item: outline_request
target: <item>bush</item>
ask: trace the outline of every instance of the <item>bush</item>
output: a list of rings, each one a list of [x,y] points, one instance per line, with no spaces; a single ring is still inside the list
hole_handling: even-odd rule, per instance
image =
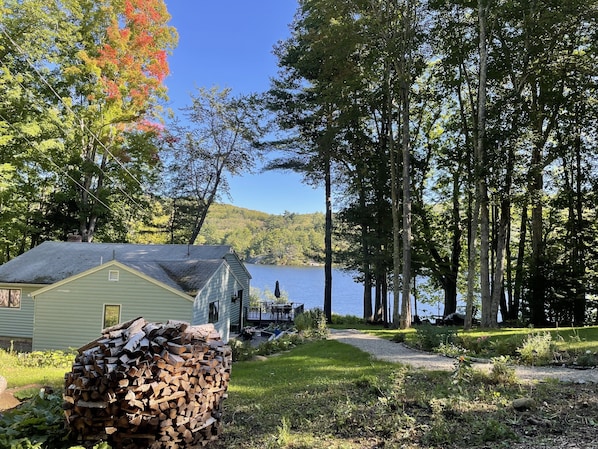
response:
[[[50,351],[37,351],[29,353],[19,353],[17,361],[20,366],[36,368],[54,367],[55,368],[71,368],[75,358],[75,350],[52,350]]]
[[[525,335],[521,334],[517,334],[507,338],[502,338],[491,342],[490,345],[492,352],[498,356],[504,356],[517,357],[519,354],[518,350],[522,345],[526,337]]]
[[[517,379],[514,368],[510,364],[511,360],[509,356],[499,356],[491,359],[493,364],[489,376],[491,381],[496,384],[505,385],[511,385],[517,383]]]
[[[535,365],[544,365],[550,363],[553,359],[556,347],[552,340],[552,335],[548,332],[541,333],[536,333],[528,335],[521,346],[517,351],[520,355],[521,359],[524,363]]]
[[[309,337],[322,338],[326,337],[328,332],[326,324],[326,318],[324,313],[321,309],[315,308],[306,311],[296,316],[294,320],[295,326],[298,331],[302,332],[305,336]]]
[[[455,342],[457,331],[454,329],[429,325],[424,325],[416,327],[416,334],[415,345],[419,348],[426,351],[432,351],[441,346],[441,344],[447,345]]]

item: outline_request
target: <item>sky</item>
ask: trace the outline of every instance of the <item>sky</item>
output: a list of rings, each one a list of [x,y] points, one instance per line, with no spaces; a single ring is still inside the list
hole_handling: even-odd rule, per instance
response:
[[[199,87],[210,88],[214,86],[232,89],[232,95],[266,91],[269,87],[271,78],[276,76],[278,68],[276,58],[272,52],[276,43],[289,37],[289,25],[292,21],[297,7],[297,0],[164,0],[172,18],[170,24],[176,28],[179,35],[179,43],[169,58],[170,74],[164,83],[168,86],[169,106],[175,111],[190,104],[190,94],[196,92]],[[324,212],[324,189],[315,189],[302,183],[299,175],[287,172],[266,172],[229,178],[231,198],[222,197],[221,202],[245,208],[279,215],[285,212],[302,213]]]

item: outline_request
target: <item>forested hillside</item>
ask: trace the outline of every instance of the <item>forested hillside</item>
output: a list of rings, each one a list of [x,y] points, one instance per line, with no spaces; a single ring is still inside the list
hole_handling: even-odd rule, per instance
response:
[[[308,214],[298,214],[286,212],[282,215],[270,215],[262,212],[254,211],[229,205],[215,204],[210,209],[198,240],[205,244],[222,244],[231,245],[242,258],[248,261],[257,261],[268,264],[293,265],[315,263],[322,263],[324,255],[324,214],[320,213]]]

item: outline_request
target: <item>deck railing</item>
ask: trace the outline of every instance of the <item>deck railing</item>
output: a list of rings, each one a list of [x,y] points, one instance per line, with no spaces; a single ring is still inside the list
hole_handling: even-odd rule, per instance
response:
[[[268,301],[260,303],[258,307],[249,307],[246,311],[246,317],[247,321],[268,322],[294,322],[295,316],[303,312],[304,310],[304,305],[299,303],[279,303]]]

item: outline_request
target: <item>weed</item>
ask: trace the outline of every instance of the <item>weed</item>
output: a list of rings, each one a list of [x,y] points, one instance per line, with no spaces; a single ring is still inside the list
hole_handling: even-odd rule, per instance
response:
[[[544,365],[552,361],[556,347],[552,339],[552,335],[548,332],[544,332],[542,333],[536,333],[528,335],[521,345],[517,350],[523,362],[532,365]]]
[[[597,354],[589,350],[588,349],[585,353],[578,355],[575,361],[575,365],[582,367],[595,367],[598,363],[598,359]]]
[[[490,379],[493,383],[501,385],[512,385],[517,383],[517,378],[515,374],[515,370],[510,364],[512,359],[508,356],[500,356],[491,359],[493,364],[489,376]]]
[[[456,357],[467,354],[467,349],[453,343],[447,343],[441,342],[439,346],[433,350],[434,352],[449,357]]]
[[[473,366],[471,360],[467,357],[462,355],[455,360],[454,369],[452,374],[453,384],[458,389],[459,393],[463,393],[464,388],[466,388],[471,382],[474,372]]]
[[[281,425],[277,426],[278,434],[277,439],[277,443],[281,446],[285,446],[292,442],[293,440],[291,433],[291,427],[289,417],[283,416],[281,420]]]

